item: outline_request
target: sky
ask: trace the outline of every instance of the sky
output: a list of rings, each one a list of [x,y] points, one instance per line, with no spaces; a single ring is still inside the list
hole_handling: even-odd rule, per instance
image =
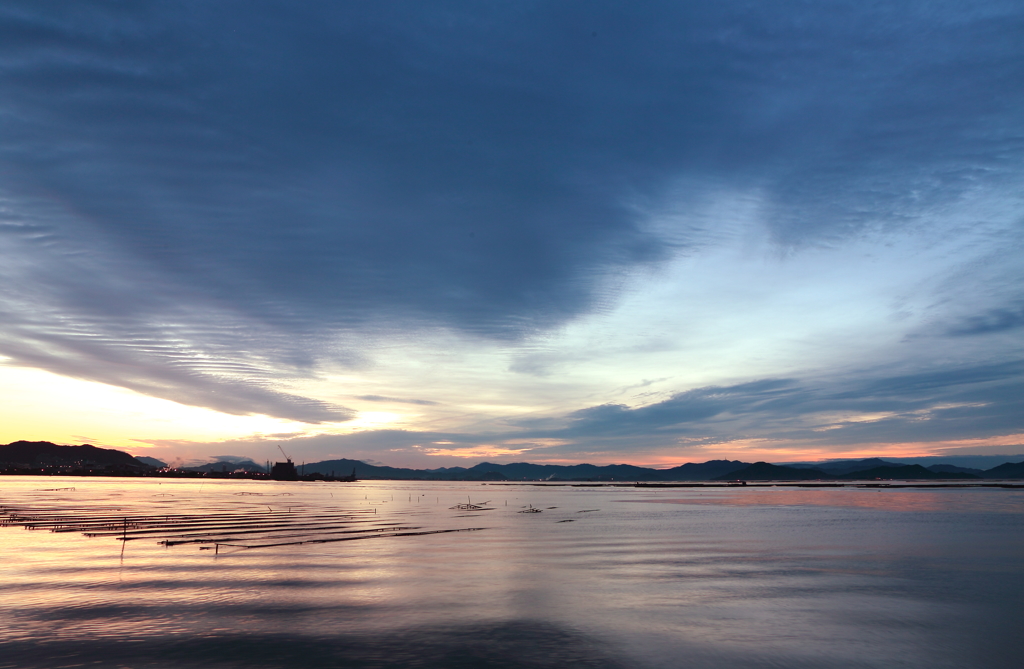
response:
[[[436,467],[514,461],[671,466],[716,458],[786,462],[848,457],[1024,453],[1024,6],[1019,1],[791,2],[335,2],[198,1],[37,3],[9,0],[0,7],[0,443],[23,439],[99,445],[172,461],[228,456],[274,459],[278,443],[298,462],[344,457],[397,466]]]

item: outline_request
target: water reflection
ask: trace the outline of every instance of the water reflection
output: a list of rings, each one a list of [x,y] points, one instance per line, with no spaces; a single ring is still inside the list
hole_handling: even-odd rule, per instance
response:
[[[457,628],[420,628],[404,630],[386,636],[352,635],[341,629],[329,638],[296,637],[274,634],[255,636],[217,633],[189,638],[151,637],[143,641],[78,641],[71,643],[7,644],[0,667],[61,669],[93,665],[139,667],[249,667],[270,668],[303,667],[308,669],[365,668],[479,669],[548,668],[580,667],[598,669],[614,669],[625,666],[598,640],[545,623],[515,621],[499,625],[480,625]]]
[[[927,489],[859,489],[855,488],[825,489],[795,488],[734,490],[691,493],[688,497],[619,500],[621,501],[683,504],[743,506],[827,506],[907,512],[935,511],[1001,513],[1024,513],[1024,496],[1022,492],[997,489],[974,489],[950,488],[941,490]]]
[[[866,491],[786,489],[701,491],[562,488],[385,482],[335,486],[297,483],[27,479],[0,478],[0,505],[144,514],[214,514],[279,505],[304,515],[354,509],[436,530],[484,525],[485,531],[243,550],[216,555],[193,544],[163,546],[156,536],[127,541],[123,558],[118,538],[0,527],[0,556],[5,566],[5,587],[0,590],[0,667],[538,667],[557,666],[612,667],[1016,667],[1024,578],[1018,562],[1024,550],[1020,491]],[[490,498],[490,508],[466,519],[451,505]],[[530,504],[542,513],[518,514]],[[75,491],[36,490],[68,486]]]

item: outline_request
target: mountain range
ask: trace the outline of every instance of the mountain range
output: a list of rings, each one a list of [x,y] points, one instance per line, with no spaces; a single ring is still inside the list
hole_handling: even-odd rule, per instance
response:
[[[149,466],[129,454],[115,449],[106,449],[87,444],[75,446],[64,446],[46,442],[17,441],[6,445],[0,445],[0,469],[40,469],[44,468],[77,469],[145,469]]]
[[[647,482],[741,480],[860,480],[887,479],[911,480],[954,479],[1024,479],[1024,462],[1007,462],[985,470],[940,463],[925,466],[875,458],[857,460],[839,460],[820,463],[772,464],[766,462],[748,463],[737,460],[713,460],[702,463],[690,463],[667,469],[656,469],[625,464],[603,465],[559,465],[524,463],[497,464],[484,462],[468,468],[411,469],[368,464],[359,460],[337,459],[299,465],[300,473],[305,475],[344,476],[353,473],[360,479],[403,480],[530,481],[626,481]],[[120,450],[99,448],[91,445],[63,446],[47,442],[17,441],[0,447],[0,470],[58,469],[67,471],[78,469],[135,472],[151,471],[166,465],[161,461],[147,457],[136,458]],[[199,473],[220,473],[242,469],[252,472],[266,471],[263,467],[248,459],[232,458],[181,469]]]
[[[751,464],[736,460],[714,460],[703,463],[689,463],[669,469],[657,469],[626,465],[545,465],[526,463],[497,464],[484,462],[469,468],[456,467],[425,470],[398,468],[367,464],[357,460],[341,459],[305,464],[300,467],[301,473],[329,475],[354,472],[359,479],[424,480],[483,480],[620,481],[653,482],[735,480],[858,480],[891,479],[910,480],[1024,478],[1024,463],[1006,463],[989,470],[974,470],[953,465],[937,464],[928,467],[874,458],[822,463],[817,467],[777,465],[761,462]]]

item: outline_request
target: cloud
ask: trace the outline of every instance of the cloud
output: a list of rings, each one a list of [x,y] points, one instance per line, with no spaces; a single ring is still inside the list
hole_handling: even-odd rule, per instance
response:
[[[387,464],[430,468],[470,459],[562,461],[629,459],[632,454],[659,454],[681,460],[700,459],[709,447],[720,445],[783,452],[788,458],[807,451],[818,455],[831,449],[837,452],[867,444],[912,444],[916,452],[926,450],[927,444],[976,443],[985,446],[1002,435],[1018,434],[1024,405],[1024,361],[1014,361],[1005,368],[994,366],[948,369],[941,372],[892,375],[882,378],[866,373],[850,379],[767,379],[728,386],[709,386],[679,393],[664,401],[633,408],[619,404],[597,405],[548,419],[514,422],[509,430],[450,432],[399,430],[370,430],[343,435],[300,436],[289,440],[289,449],[302,451],[304,461],[342,457],[375,459]],[[228,443],[234,448],[274,448],[275,441],[259,438]]]
[[[1024,360],[1011,360],[994,364],[886,376],[871,368],[849,378],[811,379],[769,379],[729,386],[709,386],[675,394],[667,400],[633,408],[620,404],[601,404],[559,416],[508,421],[513,430],[478,432],[365,431],[351,435],[328,435],[298,439],[317,453],[327,447],[334,455],[360,453],[404,460],[419,446],[423,452],[469,457],[484,450],[497,454],[503,444],[515,444],[508,452],[543,458],[667,448],[683,454],[704,444],[747,439],[775,440],[781,449],[802,441],[833,445],[967,438],[1018,431],[1024,410]],[[255,387],[233,387],[228,381],[212,388],[231,391],[207,401],[222,411],[242,413],[267,406],[266,413],[285,412],[308,421],[345,419],[344,409]],[[159,368],[135,380],[111,370],[111,380],[127,385],[137,382],[140,391],[196,404],[196,397],[174,394],[191,387],[198,397],[210,388],[210,380],[162,377]],[[43,356],[23,351],[19,357],[45,368],[50,363]],[[76,373],[65,354],[54,368],[70,376]],[[361,399],[392,401],[397,398],[362,395]],[[89,359],[99,370],[112,364]],[[130,370],[132,360],[114,361]],[[427,400],[404,400],[429,407]],[[445,443],[449,448],[438,450],[430,444]],[[102,373],[90,373],[103,380]]]
[[[409,398],[398,398],[375,395],[361,395],[356,398],[362,400],[376,402],[388,402],[410,404],[425,406],[434,406],[439,403],[429,400]]]
[[[707,443],[751,440],[774,441],[779,448],[818,447],[824,442],[836,448],[844,444],[921,442],[996,436],[1019,430],[1024,403],[1024,362],[1011,361],[1005,365],[954,368],[936,372],[879,377],[864,373],[854,379],[770,379],[724,387],[710,386],[679,393],[666,400],[634,408],[619,404],[600,405],[569,413],[558,427],[554,421],[522,425],[530,436],[565,440],[549,450],[554,453],[660,450],[684,453]],[[500,441],[493,433],[485,438]]]
[[[947,335],[959,337],[1003,332],[1024,327],[1024,306],[1019,305],[1007,306],[1008,307],[992,309],[983,314],[969,317],[947,330]]]
[[[79,2],[71,9],[8,1],[0,14],[0,353],[18,363],[229,413],[260,413],[312,423],[346,421],[353,410],[294,388],[330,369],[372,375],[380,341],[415,341],[422,331],[454,331],[465,346],[506,346],[512,372],[556,383],[574,356],[526,350],[526,344],[615,307],[638,276],[655,275],[674,259],[696,255],[726,236],[729,222],[701,213],[711,193],[758,193],[758,223],[781,261],[809,250],[913,238],[905,263],[923,262],[914,254],[954,238],[1019,250],[1024,233],[1011,213],[1023,170],[1023,13],[1018,2],[990,2],[966,9],[917,1],[884,8],[838,0],[824,4],[652,2],[628,9],[606,2],[376,5],[204,2],[131,5]],[[787,370],[764,374],[728,369],[718,379],[645,407],[604,404],[546,419],[572,438],[721,431],[774,430],[794,416],[886,404],[894,416],[927,408],[923,379],[877,376],[856,388],[813,384]],[[929,295],[930,325],[911,332],[957,339],[1017,331],[1024,319],[1013,279],[1016,254],[1008,252],[987,275],[968,266],[955,282],[893,288]],[[969,417],[987,412],[996,425],[1014,422],[981,382],[953,383],[980,361],[952,358],[937,382],[947,403],[990,408],[934,410],[932,422],[984,427]],[[373,386],[373,394],[347,388],[345,396],[430,407],[449,401],[413,399],[419,392]],[[835,435],[908,425],[909,417],[832,429]],[[749,285],[707,297],[725,303]],[[729,385],[750,376],[788,379]],[[1009,343],[996,357],[1016,359]]]
[[[730,387],[706,387],[680,393],[665,401],[632,409],[620,404],[608,404],[576,411],[569,416],[571,422],[564,434],[580,437],[650,433],[696,423],[701,424],[724,413],[745,413],[768,409],[778,411],[782,403],[791,403],[795,389],[791,380],[764,380]]]
[[[929,11],[913,4],[884,19],[846,2],[794,11],[660,3],[627,12],[606,4],[479,9],[407,6],[402,13],[266,3],[257,10],[230,3],[215,10],[200,4],[123,9],[89,4],[72,13],[49,12],[29,4],[7,11],[3,79],[8,115],[2,158],[18,175],[11,193],[19,208],[30,208],[26,193],[47,193],[74,208],[78,225],[86,223],[177,280],[262,316],[291,314],[319,325],[354,325],[383,316],[442,323],[495,337],[550,326],[591,308],[601,300],[599,277],[612,267],[667,258],[664,242],[643,233],[625,197],[654,198],[681,175],[697,173],[761,185],[773,194],[772,227],[789,245],[847,235],[867,226],[917,221],[929,205],[957,197],[985,171],[995,180],[1005,169],[979,154],[978,141],[993,143],[1017,131],[1018,87],[1003,85],[1021,73],[1012,6],[995,3],[981,17]],[[1000,103],[986,93],[999,87]]]

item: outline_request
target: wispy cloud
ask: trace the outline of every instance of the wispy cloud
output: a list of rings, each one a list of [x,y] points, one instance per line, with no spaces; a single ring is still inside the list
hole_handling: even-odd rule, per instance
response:
[[[433,406],[439,403],[429,400],[410,398],[400,398],[388,397],[377,395],[362,395],[357,397],[357,399],[374,402],[387,402],[405,404],[409,404],[425,406]]]

